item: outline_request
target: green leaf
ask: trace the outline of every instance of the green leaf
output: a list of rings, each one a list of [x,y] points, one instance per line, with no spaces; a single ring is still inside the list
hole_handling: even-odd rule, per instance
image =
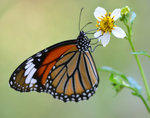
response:
[[[132,77],[129,77],[127,78],[130,85],[130,86],[134,92],[135,93],[139,94],[140,92],[141,94],[142,88]]]
[[[149,54],[145,51],[139,51],[137,52],[131,52],[131,54],[138,55],[144,55],[150,58],[150,54]]]
[[[121,76],[114,76],[114,74],[111,74],[110,78],[109,79],[117,93],[118,93],[125,87],[121,84],[123,83],[122,80],[124,80],[119,77]]]
[[[109,72],[114,74],[121,75],[122,73],[112,68],[107,66],[102,66],[104,67],[98,68],[98,71],[102,71]]]
[[[125,79],[126,79],[126,76],[122,73],[112,68],[107,66],[104,66],[100,68],[97,68],[98,71],[111,72],[109,73],[114,74],[120,76]]]
[[[133,24],[133,20],[134,21],[136,17],[136,13],[135,12],[131,12],[131,14],[130,23]]]
[[[142,89],[140,85],[131,77],[128,77],[122,73],[110,67],[104,66],[100,68],[97,70],[111,73],[110,77],[109,78],[109,79],[117,93],[121,91],[123,88],[127,88],[132,90],[131,94],[132,92],[132,94],[137,96],[141,95],[141,91]]]

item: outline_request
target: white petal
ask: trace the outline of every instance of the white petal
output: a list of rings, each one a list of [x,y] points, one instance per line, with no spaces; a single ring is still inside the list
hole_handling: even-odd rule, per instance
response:
[[[111,17],[111,18],[114,17],[114,21],[115,21],[121,16],[120,12],[121,14],[121,9],[116,9],[112,12]]]
[[[100,38],[101,34],[102,36],[102,31],[97,31],[99,32],[94,33],[94,37],[99,39],[100,40],[99,41],[101,40],[98,38]]]
[[[106,10],[105,9],[101,7],[97,7],[94,12],[94,15],[99,22],[101,20],[97,17],[105,16],[106,12]]]
[[[119,27],[114,27],[114,30],[112,30],[113,35],[117,37],[118,38],[123,38],[127,35],[126,34],[123,29],[122,29]]]
[[[102,44],[104,47],[109,43],[110,39],[110,33],[108,32],[109,33],[104,33],[104,34],[101,38],[100,36],[101,40],[100,38]]]

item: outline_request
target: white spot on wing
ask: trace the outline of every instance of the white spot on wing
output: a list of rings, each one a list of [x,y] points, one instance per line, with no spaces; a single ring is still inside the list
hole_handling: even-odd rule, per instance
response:
[[[30,84],[29,87],[32,87],[33,85],[34,84]],[[31,91],[33,90],[31,89],[30,89]]]
[[[28,67],[32,65],[32,63],[28,63],[25,67],[25,69],[30,68]]]
[[[33,61],[33,58],[29,60],[26,64],[28,64]]]
[[[48,79],[50,79],[50,76],[48,76]]]
[[[80,96],[77,94],[76,97],[77,98]]]
[[[89,92],[88,97],[91,97],[92,94],[90,93]]]
[[[38,52],[36,56],[38,57],[42,56],[42,53],[39,52],[39,54]]]
[[[78,100],[79,102],[81,99],[81,97],[79,97]]]
[[[25,81],[26,84],[29,84],[33,76],[37,69],[33,68],[27,77]]]
[[[75,101],[75,99],[73,98],[70,100]]]
[[[46,85],[46,88],[50,87],[49,86],[48,82]]]
[[[36,89],[38,88],[34,88],[34,91],[38,90]]]
[[[49,50],[46,49],[43,51],[47,52]]]
[[[34,84],[38,81],[36,79],[32,78],[31,83],[32,84]]]
[[[12,83],[14,82],[10,81],[10,85],[14,84]]]
[[[33,68],[35,65],[33,64],[25,71],[24,76],[27,76]]]
[[[55,66],[53,66],[53,69],[55,69]]]
[[[66,102],[69,101],[69,97],[68,99],[67,97]]]

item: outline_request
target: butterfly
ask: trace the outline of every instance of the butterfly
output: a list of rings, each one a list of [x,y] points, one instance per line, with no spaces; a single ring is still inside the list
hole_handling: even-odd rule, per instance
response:
[[[13,73],[10,78],[9,83],[10,87],[16,90],[16,91],[25,92],[35,91],[40,92],[45,92],[50,94],[55,98],[64,101],[64,102],[73,101],[77,102],[82,100],[86,100],[88,99],[94,94],[99,83],[99,78],[93,58],[89,49],[90,49],[91,45],[90,46],[91,39],[89,39],[84,31],[80,31],[79,35],[78,35],[77,39],[65,41],[58,43],[43,50],[37,53],[30,57],[21,64]]]

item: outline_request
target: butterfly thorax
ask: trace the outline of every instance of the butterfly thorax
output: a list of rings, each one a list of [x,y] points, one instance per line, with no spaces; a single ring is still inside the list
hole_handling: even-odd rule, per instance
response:
[[[85,35],[85,31],[84,33],[82,30],[77,38],[77,47],[79,50],[80,51],[85,52],[83,51],[88,51],[90,46],[90,41],[86,34]]]

